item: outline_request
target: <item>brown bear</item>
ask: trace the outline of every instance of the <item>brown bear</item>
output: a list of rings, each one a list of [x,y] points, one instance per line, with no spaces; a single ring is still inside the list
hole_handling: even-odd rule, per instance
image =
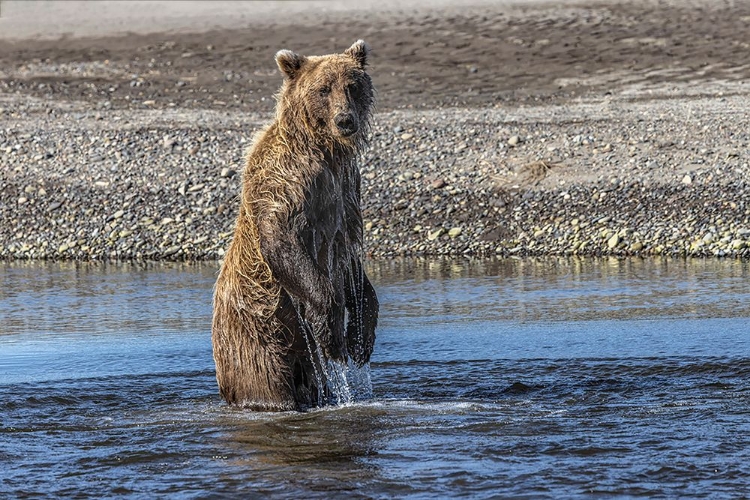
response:
[[[259,410],[297,410],[326,403],[326,364],[333,361],[361,366],[369,362],[373,347],[379,307],[376,294],[363,269],[363,225],[360,204],[360,174],[357,161],[368,140],[374,97],[372,82],[365,70],[369,49],[361,39],[341,54],[304,57],[288,50],[280,50],[274,58],[285,79],[277,97],[275,120],[255,135],[242,176],[241,202],[233,239],[227,251],[214,289],[212,342],[220,395],[229,403]]]

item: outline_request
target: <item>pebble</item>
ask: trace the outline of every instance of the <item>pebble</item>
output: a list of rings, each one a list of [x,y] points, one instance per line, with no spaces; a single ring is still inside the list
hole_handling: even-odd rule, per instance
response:
[[[620,241],[620,237],[617,233],[609,238],[607,242],[607,246],[611,249],[612,249],[616,248],[619,244],[621,240]]]
[[[431,182],[431,188],[434,189],[440,189],[446,186],[446,181],[443,179],[436,179]]]
[[[427,237],[429,241],[434,241],[436,240],[446,232],[443,228],[438,228],[438,229],[431,232],[429,232]]]

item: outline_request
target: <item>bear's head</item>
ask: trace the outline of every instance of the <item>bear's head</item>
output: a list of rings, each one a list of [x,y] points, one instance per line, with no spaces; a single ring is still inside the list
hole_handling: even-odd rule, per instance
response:
[[[280,50],[275,57],[277,64],[285,79],[278,97],[277,116],[283,125],[298,124],[303,123],[308,131],[316,136],[334,139],[340,142],[349,142],[353,140],[362,139],[368,130],[371,111],[374,101],[374,91],[370,77],[365,70],[369,49],[363,40],[359,40],[342,53],[322,56],[303,56],[288,50]]]

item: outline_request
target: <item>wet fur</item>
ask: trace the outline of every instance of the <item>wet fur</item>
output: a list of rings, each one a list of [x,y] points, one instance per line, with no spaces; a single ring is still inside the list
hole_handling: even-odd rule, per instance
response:
[[[322,403],[325,388],[318,382],[324,371],[317,356],[310,356],[320,348],[325,359],[364,364],[369,361],[374,342],[378,311],[377,296],[362,267],[363,242],[358,157],[367,144],[375,92],[365,70],[368,48],[360,40],[342,54],[306,57],[287,51],[277,52],[276,61],[285,78],[278,96],[275,120],[256,135],[247,156],[242,179],[241,205],[232,242],[227,251],[215,286],[212,338],[220,394],[227,402],[261,410],[291,410]]]

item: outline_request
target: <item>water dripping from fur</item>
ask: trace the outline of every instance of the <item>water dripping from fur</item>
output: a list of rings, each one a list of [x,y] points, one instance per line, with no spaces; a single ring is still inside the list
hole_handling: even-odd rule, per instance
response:
[[[359,367],[350,359],[345,363],[329,360],[326,367],[327,377],[326,391],[329,396],[330,403],[339,405],[348,404],[372,398],[372,388],[369,363]]]
[[[308,354],[313,366],[316,386],[318,390],[318,398],[313,406],[322,407],[329,404],[338,405],[344,405],[372,398],[373,394],[369,362],[359,367],[348,355],[346,362],[338,361],[326,358],[321,347],[315,339],[312,326],[298,313],[298,319],[303,327]]]
[[[353,347],[360,351],[355,353],[360,358],[366,348],[364,344],[364,312],[363,308],[364,298],[364,271],[361,265],[355,265],[356,273],[356,277],[354,272],[349,273],[349,285],[352,292],[357,293],[357,298],[354,302],[354,323],[356,327],[356,341]],[[345,324],[349,325],[349,318],[345,318]],[[346,311],[348,316],[350,311]],[[355,285],[355,279],[357,283]]]

